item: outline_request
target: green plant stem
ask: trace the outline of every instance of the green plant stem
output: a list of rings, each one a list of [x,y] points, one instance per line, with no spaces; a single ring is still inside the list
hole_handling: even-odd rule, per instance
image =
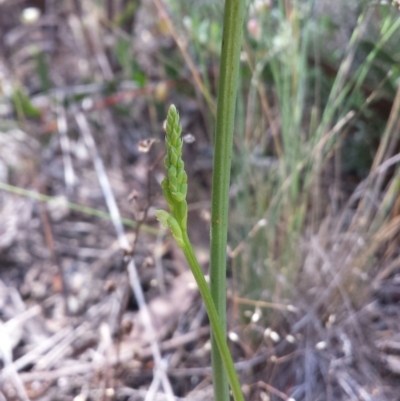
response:
[[[224,336],[226,329],[226,251],[228,222],[229,190],[234,120],[235,107],[238,82],[238,77],[245,0],[225,0],[224,21],[219,82],[216,124],[216,131],[214,149],[212,200],[211,243],[210,266],[211,294],[216,307],[219,319],[224,329]],[[229,401],[229,391],[226,373],[223,364],[223,359],[218,350],[218,340],[214,333],[212,337],[212,356],[214,395],[216,401]]]
[[[52,202],[56,201],[56,198],[51,196],[46,195],[33,191],[18,187],[8,184],[0,182],[0,189],[17,195],[26,197],[37,200],[43,202]],[[111,220],[111,216],[106,212],[86,206],[71,202],[67,202],[66,204],[70,210],[76,211],[84,214],[89,215],[95,216],[107,220]],[[126,218],[122,218],[123,224],[128,227],[136,228],[138,224],[136,221]],[[159,232],[159,230],[152,227],[146,225],[142,225],[141,230],[145,231],[152,234],[157,235]]]
[[[217,345],[223,366],[227,375],[227,378],[231,387],[232,393],[235,401],[244,401],[239,380],[233,362],[226,340],[226,336],[218,314],[212,298],[210,290],[195,255],[188,236],[184,231],[183,236],[184,246],[181,248],[186,258],[195,279],[208,314],[214,339]],[[215,393],[215,400],[219,401],[220,400]]]

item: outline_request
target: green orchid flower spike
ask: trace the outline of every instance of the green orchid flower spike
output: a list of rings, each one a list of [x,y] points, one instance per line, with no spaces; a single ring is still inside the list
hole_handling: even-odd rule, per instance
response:
[[[169,228],[176,243],[183,251],[196,281],[210,320],[212,330],[222,358],[235,401],[244,401],[240,385],[229,350],[221,323],[207,283],[195,255],[187,233],[187,215],[188,211],[186,198],[188,186],[188,180],[187,175],[184,169],[184,163],[182,157],[182,151],[183,141],[181,137],[182,130],[179,120],[179,114],[175,106],[171,105],[168,112],[166,127],[166,146],[167,152],[164,162],[167,175],[161,183],[163,194],[171,213],[164,210],[157,210],[155,214],[157,218],[165,227]]]
[[[167,116],[166,129],[166,142],[167,154],[164,160],[167,176],[162,183],[163,193],[171,212],[172,216],[176,220],[183,231],[187,231],[187,204],[186,200],[187,190],[187,175],[184,169],[184,163],[182,159],[182,151],[183,141],[181,137],[181,133],[182,129],[179,122],[179,114],[175,106],[171,105]]]

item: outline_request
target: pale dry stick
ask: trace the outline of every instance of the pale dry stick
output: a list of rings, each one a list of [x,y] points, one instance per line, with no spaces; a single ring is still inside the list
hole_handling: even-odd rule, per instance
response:
[[[342,284],[339,275],[335,275],[334,270],[334,266],[326,252],[321,246],[317,238],[313,237],[311,242],[314,247],[317,253],[324,262],[328,267],[328,271],[340,294],[343,300],[343,302],[349,315],[357,316],[351,304],[351,301]],[[363,336],[359,325],[356,324],[356,322],[352,321],[359,340],[362,344]]]
[[[97,369],[101,369],[105,365],[105,361],[103,359],[98,361],[94,361],[88,364],[84,364],[82,369],[78,368],[82,365],[79,363],[66,368],[59,368],[50,372],[55,372],[58,374],[47,377],[47,373],[51,371],[38,371],[27,373],[22,373],[22,375],[26,375],[23,380],[25,382],[37,380],[41,377],[45,377],[50,380],[54,380],[65,375],[68,376],[78,374],[84,374]],[[201,336],[209,334],[210,327],[203,327],[197,330],[190,332],[178,337],[167,340],[160,344],[162,351],[170,351],[196,340]],[[131,350],[127,350],[119,355],[112,356],[108,361],[109,365],[113,366],[131,361],[136,354],[141,359],[146,359],[152,357],[153,354],[151,346],[142,350],[136,351],[135,346]],[[18,369],[25,367],[26,365],[20,357],[21,361],[17,360],[15,364]],[[239,362],[237,366],[241,366],[244,362]],[[245,369],[244,365],[238,369]]]
[[[368,233],[369,235],[373,235],[386,223],[390,220],[390,215],[396,211],[396,203],[399,196],[400,172],[399,166],[397,166],[389,182],[385,188],[380,192],[378,200],[377,197],[378,192],[373,193],[372,197],[372,201],[375,201],[377,204],[375,213],[370,222]],[[400,121],[399,123],[399,131],[400,129]],[[379,179],[382,174],[377,178]],[[381,185],[380,183],[378,189]]]
[[[104,365],[102,377],[98,387],[99,390],[103,396],[100,398],[105,398],[104,396],[106,393],[107,388],[111,385],[113,387],[112,383],[113,381],[113,373],[111,367],[110,359],[111,353],[113,349],[113,343],[111,329],[109,324],[105,322],[102,322],[99,327],[99,331],[100,337],[97,348],[94,353],[93,360],[98,360],[103,361]],[[111,308],[111,313],[113,313],[112,310]]]
[[[23,382],[32,382],[37,380],[42,381],[52,381],[57,380],[61,377],[66,377],[90,373],[94,371],[102,369],[104,366],[104,364],[90,362],[86,363],[79,362],[69,365],[68,366],[56,369],[41,371],[23,372],[19,374]]]
[[[250,84],[249,92],[247,98],[247,103],[245,121],[245,144],[249,144],[253,131],[253,118],[255,113],[256,93],[256,77],[253,71],[253,75],[251,79]]]
[[[264,86],[258,80],[258,91],[261,102],[262,108],[266,116],[272,131],[272,135],[274,143],[278,158],[281,159],[283,154],[282,147],[279,140],[279,131],[276,123],[272,114],[271,107],[269,104],[267,97],[264,91]]]
[[[43,371],[22,372],[20,375],[21,379],[24,383],[39,380],[43,380],[50,381],[59,379],[61,377],[66,377],[90,373],[96,371],[103,369],[105,365],[103,360],[99,362],[90,362],[86,363],[78,362],[65,367],[51,370]],[[189,377],[199,375],[209,375],[213,372],[211,366],[206,367],[196,368],[176,368],[167,370],[168,374],[175,377]],[[273,352],[269,351],[254,357],[248,360],[237,362],[235,364],[235,370],[240,371],[247,371],[267,361],[272,356]],[[124,358],[112,358],[112,365],[118,365],[122,362],[129,362],[133,358],[133,353],[129,353]]]
[[[291,333],[295,333],[301,330],[315,314],[315,313],[324,301],[330,296],[332,292],[337,286],[338,280],[339,282],[339,277],[343,270],[347,265],[348,260],[344,260],[341,265],[336,271],[331,274],[333,279],[329,283],[327,287],[322,293],[318,295],[314,301],[312,306],[308,309],[305,315],[297,322],[292,326]]]
[[[17,328],[22,326],[26,321],[41,314],[42,310],[39,305],[36,305],[29,309],[21,311],[18,315],[4,323],[4,327],[8,330],[13,330]],[[14,287],[13,290],[15,290]]]
[[[156,239],[156,242],[153,253],[154,255],[154,261],[156,273],[157,282],[161,295],[166,295],[166,288],[163,269],[161,251],[163,239],[167,230],[160,224],[160,229]]]
[[[0,320],[0,355],[4,365],[4,367],[0,373],[0,383],[4,383],[4,382],[8,377],[13,385],[17,394],[18,398],[22,401],[29,401],[29,398],[24,387],[23,382],[16,369],[12,359],[12,346],[11,333]]]
[[[99,115],[100,122],[107,127],[107,144],[112,148],[116,149],[121,148],[119,138],[118,131],[112,114],[111,109],[106,107]],[[110,159],[110,164],[113,169],[120,171],[122,170],[122,160],[120,152],[113,152]]]
[[[292,305],[282,304],[264,301],[260,301],[243,298],[237,297],[232,297],[232,300],[236,303],[246,305],[250,305],[261,308],[267,308],[271,309],[282,310],[294,313],[300,310],[296,307]]]
[[[319,141],[316,145],[312,152],[313,158],[318,158],[322,151],[328,142],[337,134],[352,120],[356,117],[357,113],[351,109],[346,115],[337,122]]]
[[[99,95],[105,91],[106,87],[106,83],[92,83],[88,84],[80,84],[63,87],[54,88],[49,91],[49,96],[59,99],[63,99],[76,96],[82,96]],[[132,82],[123,81],[119,83],[118,89],[122,91],[125,90],[130,90],[134,91],[139,89],[137,85]],[[35,99],[38,97],[32,96],[32,101],[35,105]]]
[[[400,217],[396,215],[396,217],[390,220],[381,226],[380,230],[375,233],[371,238],[370,245],[354,264],[360,266],[365,266],[382,244],[391,240],[398,236],[400,232]]]
[[[216,107],[214,102],[210,94],[206,88],[203,83],[200,75],[195,65],[187,51],[186,46],[184,42],[177,33],[175,28],[161,0],[153,0],[154,3],[160,15],[161,20],[164,21],[177,45],[186,63],[190,70],[194,80],[197,86],[204,97],[211,111],[214,116],[216,115]]]
[[[64,357],[68,355],[72,350],[71,344],[78,338],[85,335],[89,331],[90,326],[87,322],[83,322],[82,324],[77,327],[62,340],[58,344],[55,348],[53,348],[37,362],[35,366],[35,370],[42,370],[49,369],[53,367]]]
[[[118,238],[121,248],[126,251],[130,251],[130,244],[125,234],[119,210],[103,163],[100,157],[89,126],[85,116],[81,111],[76,114],[76,120],[82,134],[85,143],[91,155],[101,188]],[[174,400],[173,390],[165,371],[164,363],[152,324],[150,315],[140,283],[140,280],[133,258],[130,258],[127,268],[130,283],[137,302],[146,332],[151,345],[155,364],[155,369],[161,371],[162,377],[161,381],[165,392],[170,400]]]
[[[87,33],[87,37],[91,44],[90,48],[93,49],[93,52],[105,81],[110,83],[114,78],[114,74],[105,52],[103,44],[100,40],[103,36],[100,31],[98,17],[95,8],[92,13],[87,16],[84,21],[80,17],[80,21],[83,27],[83,30]],[[108,108],[105,108],[101,116],[105,121],[109,128],[107,131],[109,135],[110,141],[115,141],[118,137],[115,126]],[[116,151],[112,155],[112,163],[115,165],[120,165],[120,156]],[[115,142],[109,145],[116,146]],[[90,104],[91,108],[92,104]]]
[[[130,250],[130,245],[125,235],[124,230],[119,211],[113,192],[102,161],[99,154],[88,123],[84,114],[80,111],[75,114],[76,121],[81,132],[85,144],[91,156],[98,179],[103,192],[112,222],[116,231],[119,243],[122,249],[127,252]]]
[[[136,298],[137,303],[140,311],[140,316],[147,333],[148,339],[150,343],[156,368],[162,372],[161,378],[163,387],[166,394],[169,399],[173,401],[174,397],[172,387],[166,374],[166,363],[162,358],[159,346],[156,340],[156,335],[151,320],[150,314],[144,296],[137,270],[132,257],[128,265],[128,270],[130,283]]]
[[[393,274],[393,272],[400,268],[400,256],[398,256],[392,261],[381,271],[378,274],[374,279],[375,283],[378,283],[386,279],[391,275]]]
[[[258,386],[263,388],[269,392],[279,397],[285,401],[290,401],[290,400],[294,401],[294,399],[289,397],[289,396],[270,385],[262,381],[257,382]]]
[[[241,241],[233,250],[229,252],[229,255],[232,259],[237,257],[244,249],[246,244],[246,240],[253,238],[258,232],[261,228],[265,227],[268,223],[266,219],[260,219],[252,228],[248,233],[246,238]]]
[[[374,174],[380,174],[384,172],[389,168],[394,165],[400,162],[400,153],[397,153],[397,154],[388,159],[379,166],[378,166],[374,172]]]
[[[20,313],[16,316],[5,323],[0,323],[0,355],[4,365],[3,371],[0,374],[0,379],[10,378],[21,401],[25,401],[30,400],[23,385],[23,382],[18,373],[18,369],[13,361],[12,352],[15,345],[15,340],[17,337],[17,342],[19,341],[17,333],[21,330],[26,321],[41,314],[41,308],[37,305]],[[19,294],[15,294],[19,295],[13,300],[20,304]],[[10,294],[11,298],[12,294]]]
[[[106,55],[102,44],[99,39],[104,36],[99,31],[98,21],[96,19],[95,13],[92,12],[86,17],[84,22],[82,22],[90,40],[93,49],[94,55],[101,70],[103,76],[105,80],[110,81],[114,79],[114,75],[111,67]]]
[[[108,61],[101,44],[98,39],[98,38],[103,36],[97,32],[97,22],[95,19],[95,13],[92,12],[84,18],[79,15],[78,16],[71,14],[68,21],[72,32],[78,45],[79,49],[83,48],[88,59],[92,52],[100,68],[103,77],[108,81],[112,80],[114,76],[112,69]]]
[[[69,193],[72,193],[74,187],[76,183],[76,178],[72,164],[70,143],[69,138],[67,132],[68,130],[67,125],[67,121],[65,113],[64,107],[60,105],[57,109],[57,125],[60,138],[60,145],[63,157],[64,171],[64,177],[68,194]]]
[[[200,328],[178,336],[179,337],[174,337],[161,343],[160,347],[162,351],[171,351],[197,340],[201,337],[206,336],[210,333],[210,326],[201,327]],[[137,356],[138,354],[139,359],[145,359],[151,356],[151,348],[146,348],[137,351]]]
[[[14,362],[15,367],[17,371],[24,369],[27,365],[31,364],[35,365],[35,361],[44,353],[51,349],[60,341],[65,337],[71,333],[72,329],[73,328],[67,327],[63,329],[55,333],[55,334],[39,344],[29,352],[25,354]]]
[[[128,399],[131,400],[141,400],[145,398],[147,393],[147,391],[146,390],[136,389],[126,387],[124,388],[119,388],[117,391],[117,396],[121,397],[121,396],[125,399],[124,397],[128,396],[132,396],[133,397]],[[156,401],[168,401],[168,399],[165,394],[161,393],[155,393],[154,396],[153,400]],[[175,397],[175,401],[188,401],[188,399],[186,398]]]
[[[128,304],[130,297],[130,287],[129,283],[123,282],[122,285],[118,285],[110,297],[109,302],[105,302],[107,306],[109,303],[109,308],[108,313],[106,313],[107,318],[112,333],[117,333],[121,326],[122,318],[125,311],[126,305]],[[117,349],[120,349],[120,344],[118,341],[117,345]]]
[[[154,375],[154,378],[150,386],[149,387],[146,395],[144,401],[154,401],[155,397],[156,394],[161,383],[161,376],[159,372],[160,371],[156,371]]]
[[[83,29],[81,21],[79,17],[72,12],[68,17],[68,25],[77,46],[76,47],[79,52],[77,50],[77,56],[82,59],[82,55],[89,59],[90,52],[85,35],[85,31]]]

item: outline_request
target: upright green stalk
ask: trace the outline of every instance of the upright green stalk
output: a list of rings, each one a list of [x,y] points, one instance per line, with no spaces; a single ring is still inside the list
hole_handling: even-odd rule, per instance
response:
[[[182,148],[183,142],[181,138],[181,127],[179,121],[179,114],[173,104],[169,109],[166,126],[166,140],[167,154],[164,160],[167,175],[162,183],[162,187],[163,193],[170,210],[170,213],[164,210],[160,210],[156,211],[156,215],[159,221],[165,226],[169,228],[176,242],[184,253],[194,276],[207,311],[210,321],[213,335],[221,356],[221,360],[226,371],[228,380],[231,387],[233,396],[235,401],[243,401],[243,397],[240,385],[226,340],[225,330],[220,321],[219,316],[212,298],[210,289],[206,281],[193,251],[187,232],[187,206],[186,197],[188,185],[187,184],[187,175],[184,168],[184,163],[182,159]],[[215,400],[221,400],[216,396]],[[218,377],[213,379],[217,381]]]
[[[226,255],[228,220],[230,174],[235,110],[238,82],[239,64],[242,40],[242,34],[245,0],[225,0],[224,20],[218,96],[214,150],[212,197],[211,245],[210,266],[211,293],[221,322],[226,332]],[[228,381],[215,336],[212,335],[212,358],[215,401],[229,401]]]

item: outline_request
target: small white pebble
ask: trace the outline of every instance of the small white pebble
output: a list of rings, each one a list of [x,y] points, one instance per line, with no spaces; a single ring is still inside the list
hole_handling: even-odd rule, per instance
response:
[[[258,227],[265,227],[267,224],[267,219],[264,218],[264,219],[259,220],[257,223]]]
[[[188,284],[188,288],[191,290],[193,290],[197,288],[197,285],[195,281],[190,281]]]
[[[230,331],[228,334],[229,339],[233,342],[238,342],[239,340],[239,335],[238,337],[237,333]]]
[[[271,331],[270,336],[270,337],[275,343],[280,341],[280,337],[278,333],[274,331]]]
[[[261,315],[258,310],[257,312],[256,310],[255,314],[254,312],[251,318],[251,320],[253,323],[257,323],[260,319]]]
[[[21,16],[21,21],[26,24],[32,24],[38,21],[39,18],[41,13],[39,8],[35,7],[28,7],[24,9]]]
[[[146,44],[148,44],[152,41],[153,37],[153,35],[147,30],[143,30],[140,36],[141,40]]]
[[[67,302],[68,312],[74,315],[79,312],[80,304],[79,299],[75,296],[71,295],[67,298]]]
[[[251,391],[251,387],[248,385],[245,384],[241,386],[242,391],[245,396],[247,397],[249,396]]]
[[[190,144],[194,142],[195,142],[196,139],[194,135],[190,133],[187,134],[183,136],[183,141],[186,143]]]
[[[211,341],[209,340],[204,344],[203,349],[206,351],[211,351]]]
[[[57,385],[60,387],[64,387],[68,385],[68,379],[65,377],[60,377],[57,381]]]
[[[271,0],[255,0],[252,6],[254,7],[254,11],[258,13],[262,12],[266,9],[271,7],[272,3]]]
[[[361,237],[360,236],[357,240],[357,244],[361,247],[365,245],[365,240]]]
[[[285,337],[288,342],[293,344],[293,342],[294,344],[296,340],[294,336],[289,334]]]
[[[108,397],[113,398],[115,396],[115,392],[114,388],[107,388],[105,391],[105,395]]]
[[[81,105],[83,110],[88,110],[92,109],[93,105],[94,104],[92,99],[88,97],[87,97],[82,100]]]
[[[280,340],[280,337],[278,333],[274,331],[273,331],[269,328],[267,328],[264,332],[264,338],[270,338],[272,341],[277,342]]]
[[[322,342],[318,342],[315,347],[317,348],[315,349],[322,350],[326,349],[327,345],[325,341],[320,341]]]
[[[335,322],[336,320],[336,316],[334,314],[330,314],[328,319],[326,323],[326,327],[329,328],[331,328]]]
[[[245,312],[244,310],[244,315],[247,317],[252,317],[253,313],[251,310],[246,310]]]

